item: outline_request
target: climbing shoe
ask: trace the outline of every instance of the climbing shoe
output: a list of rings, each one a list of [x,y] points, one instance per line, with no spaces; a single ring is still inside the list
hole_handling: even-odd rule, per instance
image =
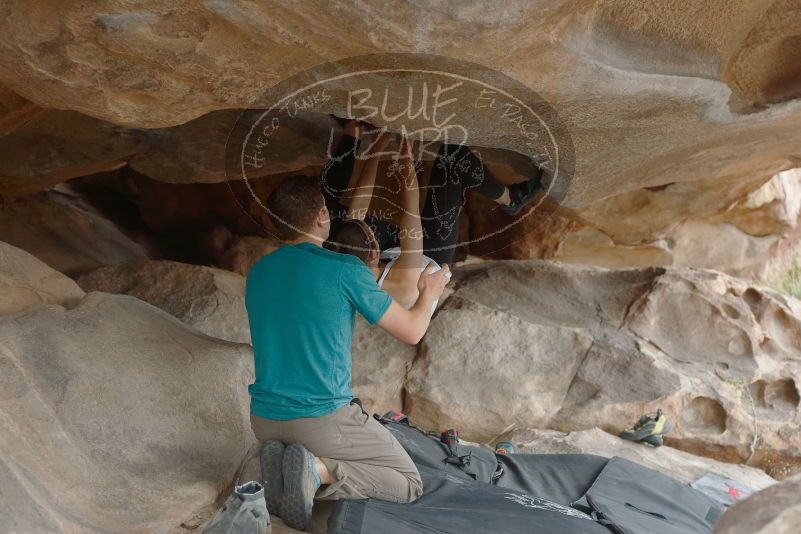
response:
[[[283,459],[283,473],[284,495],[280,505],[280,516],[287,525],[298,530],[305,530],[311,521],[314,495],[320,486],[320,479],[315,467],[314,457],[301,444],[291,444],[285,448]]]
[[[261,450],[260,459],[262,478],[265,489],[265,497],[267,508],[275,513],[280,509],[280,501],[284,492],[283,475],[283,459],[285,448],[284,444],[277,440],[268,440],[263,445]]]
[[[541,181],[543,172],[541,168],[535,177],[523,182],[512,184],[508,186],[510,201],[509,205],[502,205],[501,208],[505,213],[511,216],[517,215],[522,209],[540,195],[544,194],[544,190]]]
[[[506,441],[500,441],[495,446],[495,454],[516,454],[517,450],[514,444],[510,442]]]
[[[264,497],[264,488],[257,482],[253,481],[242,485],[237,485],[222,507],[203,531],[203,534],[270,534],[271,530],[270,519]]]
[[[627,440],[639,442],[645,442],[657,447],[661,446],[663,442],[662,436],[670,430],[670,424],[660,408],[654,416],[646,415],[641,416],[632,428],[621,432],[620,437]]]

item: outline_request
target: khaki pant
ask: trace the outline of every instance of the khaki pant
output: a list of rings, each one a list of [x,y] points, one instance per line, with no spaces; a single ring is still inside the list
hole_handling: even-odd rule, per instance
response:
[[[337,481],[318,490],[316,498],[325,500],[374,498],[388,501],[405,503],[415,501],[422,493],[422,482],[416,467],[409,456],[389,430],[364,411],[356,400],[330,414],[315,418],[302,418],[285,421],[272,420],[251,415],[251,426],[260,443],[274,438],[287,444],[299,443],[324,463]]]

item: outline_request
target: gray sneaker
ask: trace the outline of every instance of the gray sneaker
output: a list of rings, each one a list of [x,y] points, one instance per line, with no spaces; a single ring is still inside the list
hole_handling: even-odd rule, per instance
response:
[[[271,530],[270,518],[267,509],[264,497],[264,488],[257,482],[253,481],[235,487],[234,491],[228,498],[222,507],[203,531],[203,534],[270,534]]]
[[[283,477],[283,458],[285,449],[285,445],[280,441],[276,440],[267,440],[262,447],[260,457],[262,480],[265,487],[265,498],[268,510],[272,510],[275,513],[280,510],[280,502],[282,498],[284,490]]]
[[[285,448],[283,463],[284,497],[280,504],[281,508],[280,516],[288,526],[300,530],[305,530],[311,521],[314,495],[320,486],[319,478],[315,469],[314,458],[301,444],[291,444]]]

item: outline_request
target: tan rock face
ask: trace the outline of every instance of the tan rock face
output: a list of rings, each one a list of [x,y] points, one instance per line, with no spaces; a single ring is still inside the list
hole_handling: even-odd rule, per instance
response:
[[[344,6],[321,1],[250,5],[178,5],[164,1],[145,5],[65,4],[21,0],[4,4],[0,27],[0,78],[10,89],[39,106],[72,110],[119,125],[150,128],[179,125],[219,109],[248,107],[268,86],[322,62],[363,54],[392,51],[437,54],[471,61],[509,74],[549,100],[566,123],[576,148],[577,175],[567,202],[573,208],[647,187],[689,183],[761,180],[790,165],[800,148],[796,129],[800,107],[786,101],[798,95],[797,46],[801,22],[791,0],[694,1],[682,6],[627,0],[505,2],[490,9],[458,5],[381,7],[359,4]],[[515,148],[516,140],[503,134],[490,117],[477,112],[470,126],[474,145]],[[323,111],[345,111],[344,95],[334,90]],[[392,103],[404,103],[403,94]]]
[[[0,242],[0,294],[4,295],[0,303],[0,315],[12,314],[38,304],[48,303],[57,304],[67,307],[72,307],[84,297],[84,293],[76,283],[26,252],[8,244]]]
[[[30,102],[4,87],[0,86],[0,138],[16,130],[39,115],[43,110]]]
[[[352,385],[355,396],[361,399],[365,410],[371,413],[383,414],[390,410],[401,411],[403,407],[404,386],[408,371],[417,354],[417,348],[401,343],[375,325],[371,326],[360,317],[357,321],[352,347]]]
[[[430,428],[458,427],[466,438],[486,442],[516,423],[511,440],[536,452],[618,454],[666,471],[685,481],[711,470],[761,488],[772,481],[755,469],[706,460],[666,447],[657,450],[621,441],[598,430],[564,433],[526,429],[534,425],[569,430],[602,428],[616,433],[642,413],[662,406],[674,425],[667,442],[682,449],[730,462],[747,459],[781,477],[798,466],[799,302],[737,279],[706,271],[653,269],[609,271],[548,263],[519,261],[466,264],[457,273],[455,292],[443,303],[420,350],[398,343],[378,329],[360,322],[354,339],[353,390],[373,412],[399,408],[404,399],[415,423]],[[178,320],[133,297],[81,292],[74,284],[25,253],[5,245],[0,263],[12,302],[22,302],[0,319],[0,386],[4,427],[0,433],[0,457],[14,458],[14,462],[0,462],[0,480],[10,496],[0,500],[0,523],[19,531],[173,531],[182,522],[190,528],[201,524],[213,514],[215,501],[247,457],[249,478],[254,478],[252,435],[249,430],[246,387],[252,380],[250,349],[207,337],[181,324]],[[231,273],[170,262],[139,262],[101,269],[82,278],[82,283],[147,299],[189,322],[206,320],[220,327],[220,313],[227,317],[242,305],[242,277]]]
[[[77,275],[104,265],[110,265],[148,256],[148,251],[124,233],[94,208],[67,189],[49,191],[16,200],[0,201],[0,240],[25,250],[58,271],[71,275]]]
[[[220,267],[240,274],[246,276],[254,264],[265,255],[275,250],[280,246],[280,242],[273,239],[258,237],[238,237],[234,242],[222,255],[220,262]]]
[[[750,191],[735,180],[703,185],[675,184],[656,190],[643,190],[610,198],[588,207],[577,216],[586,225],[560,239],[556,252],[549,257],[562,261],[621,268],[630,266],[663,265],[709,268],[765,282],[793,256],[786,246],[797,241],[799,207],[801,203],[801,171],[793,169],[779,173]]]
[[[21,532],[177,532],[181,523],[192,525],[195,517],[214,505],[219,494],[230,484],[253,439],[247,416],[247,385],[252,379],[252,360],[248,347],[218,341],[200,334],[152,306],[131,297],[92,293],[69,311],[57,305],[41,305],[0,319],[0,480],[4,492],[0,504],[0,522],[5,530]]]
[[[346,52],[378,51],[395,46],[402,50],[473,53],[484,60],[511,59],[505,52],[521,53],[544,44],[546,37],[529,29],[555,30],[551,38],[560,46],[548,52],[578,59],[584,54],[624,71],[644,71],[666,75],[725,79],[741,99],[754,104],[780,101],[796,95],[798,73],[791,61],[797,28],[790,2],[755,3],[749,2],[703,4],[704,10],[667,6],[655,1],[634,3],[623,0],[590,3],[582,12],[568,2],[554,2],[531,5],[521,2],[505,4],[488,17],[485,9],[463,9],[457,14],[444,6],[424,11],[412,5],[389,10],[366,6],[335,7],[323,2],[297,2],[290,5],[274,5],[192,8],[163,2],[137,10],[111,6],[104,11],[95,6],[51,6],[44,4],[8,4],[4,12],[5,27],[25,43],[4,61],[4,73],[16,73],[18,87],[28,80],[33,99],[80,103],[81,89],[86,89],[83,106],[88,115],[96,103],[95,114],[140,125],[146,116],[150,123],[182,122],[216,107],[238,107],[258,96],[260,87],[277,81],[281,75]],[[453,24],[440,32],[412,33],[424,19]],[[201,88],[190,83],[206,73],[218,75]],[[57,38],[72,54],[43,47]],[[259,50],[271,50],[272,68],[256,68],[266,62]],[[475,27],[470,42],[450,38]],[[369,38],[368,29],[381,33],[381,38]],[[147,75],[160,82],[143,83]],[[506,40],[511,34],[518,37],[512,44]],[[23,18],[23,7],[28,7],[29,18]],[[573,71],[582,68],[566,62]],[[336,32],[347,26],[352,32]],[[260,31],[272,27],[272,34]]]
[[[801,476],[797,476],[756,493],[746,500],[737,504],[726,512],[715,527],[714,534],[792,534],[797,532],[799,523],[801,519],[801,505],[798,498],[801,488]]]
[[[616,433],[631,425],[643,413],[663,408],[674,425],[667,442],[690,452],[732,462],[750,461],[782,477],[799,467],[799,381],[801,377],[801,303],[765,288],[709,271],[648,269],[644,270],[608,271],[537,262],[489,262],[463,268],[457,277],[456,290],[435,318],[409,375],[406,410],[421,425],[433,428],[458,427],[469,440],[488,441],[510,426],[551,428],[568,431],[598,427]]]
[[[0,192],[6,196],[20,196],[42,190],[73,178],[123,167],[137,153],[146,149],[146,139],[142,133],[134,132],[126,134],[125,129],[73,111],[46,110],[39,112],[35,119],[20,125],[11,133],[0,138],[0,151],[4,155],[0,164]]]
[[[562,213],[532,220],[510,248],[470,252],[518,258],[548,257],[607,266],[703,266],[754,277],[798,234],[798,178],[770,178],[799,164],[801,13],[793,0],[691,0],[680,5],[656,0],[546,0],[467,5],[460,3],[378,5],[308,1],[249,3],[106,2],[76,3],[12,0],[0,8],[0,195],[15,198],[76,177],[126,166],[156,182],[135,192],[144,219],[155,231],[180,237],[190,227],[194,237],[223,225],[243,235],[252,222],[224,194],[224,143],[232,119],[274,83],[326,61],[386,51],[440,54],[503,72],[545,97],[565,123],[575,148],[576,170]],[[767,467],[779,477],[799,465],[800,304],[758,287],[720,275],[682,270],[598,271],[525,264],[470,267],[453,297],[439,313],[421,351],[414,353],[368,331],[357,334],[354,367],[355,390],[376,406],[394,407],[404,398],[420,421],[438,427],[457,425],[487,439],[515,421],[567,430],[601,427],[615,432],[660,405],[675,423],[670,443],[687,450]],[[19,463],[0,463],[0,486],[13,488],[14,529],[130,530],[145,522],[156,531],[192,516],[230,476],[241,445],[240,426],[230,398],[193,397],[198,387],[239,378],[213,367],[232,347],[222,348],[128,298],[93,295],[68,311],[80,295],[73,286],[15,251],[5,258],[16,274],[0,276],[13,296],[0,311],[17,314],[0,325],[0,356],[11,371],[0,373],[6,419],[23,425],[0,431],[0,449]],[[26,250],[55,269],[72,275],[147,256],[147,251],[90,208],[53,192],[1,205],[0,239]],[[284,147],[259,173],[270,176],[319,170],[330,121],[323,112],[348,112],[344,87],[333,87],[325,104],[284,131]],[[490,112],[472,110],[468,122],[471,146],[520,149],[520,138],[503,130]],[[268,243],[225,238],[208,243],[215,259],[243,275]],[[158,301],[188,321],[197,317],[179,307],[224,292],[215,278],[178,302]],[[466,210],[473,235],[491,231],[498,223],[477,200]],[[188,376],[163,354],[190,356],[201,364],[190,385],[175,392],[174,383]],[[136,438],[114,434],[121,404],[137,433]],[[155,288],[148,298],[180,291],[155,276],[138,283]],[[144,404],[132,401],[146,380],[157,393]],[[153,426],[138,410],[158,413],[173,427]],[[121,394],[105,388],[110,375],[126,377]],[[188,406],[204,416],[189,423],[174,414]],[[208,184],[188,195],[175,184]],[[392,92],[389,106],[403,105],[406,94]],[[65,441],[54,453],[52,424]],[[173,481],[186,492],[159,493]]]
[[[501,432],[506,424],[516,420],[522,426],[544,426],[550,420],[552,407],[561,404],[575,374],[592,342],[592,336],[573,328],[528,323],[510,314],[469,301],[463,302],[451,295],[445,307],[440,310],[421,347],[421,360],[410,373],[408,386],[410,394],[409,410],[417,423],[427,428],[442,428],[445,421],[465,431],[466,437],[477,436],[487,440]]]
[[[86,292],[99,291],[109,293],[130,295],[160,308],[188,325],[211,337],[242,343],[251,343],[249,324],[244,302],[245,278],[237,274],[217,269],[168,261],[140,260],[94,270],[78,278],[78,283]],[[417,348],[399,342],[379,328],[371,326],[359,317],[353,341],[352,352],[353,361],[352,380],[354,395],[362,400],[366,410],[382,414],[390,410],[401,410],[403,405],[403,389],[407,373],[417,353]],[[71,282],[60,274],[53,272],[58,278]],[[74,287],[82,297],[80,288]]]
[[[0,136],[0,195],[20,196],[42,190],[69,179],[128,166],[135,171],[165,183],[218,183],[226,181],[225,144],[240,112],[234,110],[214,112],[180,126],[150,130],[125,128],[75,112],[51,110],[33,112],[24,106],[6,112],[6,118],[2,119],[4,110],[0,106],[0,123],[7,122],[8,133]],[[321,113],[301,114],[277,132],[272,142],[282,147],[266,154],[257,175],[295,173],[323,165],[332,130],[337,143],[340,131],[333,119]],[[0,86],[0,99],[4,92]]]
[[[114,266],[97,269],[78,278],[78,284],[87,292],[95,291],[130,295],[149,303],[169,313],[186,324],[209,336],[240,343],[250,343],[250,330],[244,303],[245,280],[241,275],[223,270],[168,261],[139,260]]]

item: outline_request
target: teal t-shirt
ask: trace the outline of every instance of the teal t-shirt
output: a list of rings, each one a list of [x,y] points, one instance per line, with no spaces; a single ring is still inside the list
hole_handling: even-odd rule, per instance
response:
[[[251,412],[256,416],[277,420],[286,420],[304,417],[318,417],[332,412],[351,402],[351,344],[357,310],[371,325],[379,321],[392,302],[392,298],[378,286],[372,272],[357,257],[333,252],[309,243],[283,246],[259,260],[248,274],[246,286],[246,302],[255,362],[255,382],[247,388],[251,396]]]

